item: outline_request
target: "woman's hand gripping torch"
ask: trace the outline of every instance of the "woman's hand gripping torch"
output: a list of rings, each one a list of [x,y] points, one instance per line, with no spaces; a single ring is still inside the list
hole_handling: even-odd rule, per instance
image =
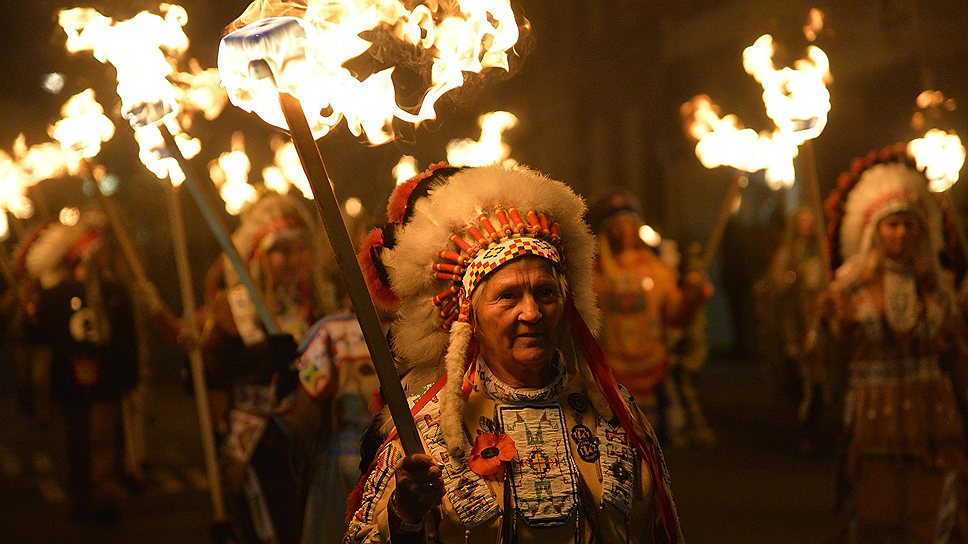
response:
[[[306,111],[313,111],[313,106],[304,107],[300,97],[306,95],[307,104],[312,99],[301,78],[307,68],[306,29],[300,19],[292,17],[276,17],[258,21],[223,37],[219,54],[219,73],[227,73],[226,63],[231,64],[234,73],[248,74],[247,86],[261,95],[257,99],[275,118],[283,116],[314,195],[314,200],[332,246],[379,378],[383,394],[406,454],[423,453],[423,448],[400,379],[395,370],[393,358],[356,257],[356,253],[342,218],[339,205],[330,179],[306,117]],[[227,87],[233,83],[223,80]],[[264,117],[265,108],[258,113]],[[229,88],[229,96],[236,94]]]

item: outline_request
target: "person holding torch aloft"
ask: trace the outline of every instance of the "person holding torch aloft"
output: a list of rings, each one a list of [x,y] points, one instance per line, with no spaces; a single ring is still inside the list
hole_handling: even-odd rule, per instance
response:
[[[213,425],[222,437],[222,463],[229,514],[244,536],[257,542],[299,542],[301,530],[302,511],[299,486],[309,483],[295,481],[290,456],[294,441],[303,435],[298,419],[304,414],[301,406],[295,406],[296,379],[289,365],[296,356],[296,340],[301,339],[321,313],[320,289],[314,284],[311,272],[314,265],[312,221],[295,197],[268,193],[243,211],[240,226],[231,237],[255,284],[266,301],[281,333],[268,335],[260,322],[248,293],[230,267],[224,267],[225,287],[210,305],[200,341],[211,398]]]

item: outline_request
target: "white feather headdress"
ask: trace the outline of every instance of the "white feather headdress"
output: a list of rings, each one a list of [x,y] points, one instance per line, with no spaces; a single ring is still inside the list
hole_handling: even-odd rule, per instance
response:
[[[57,285],[65,278],[68,271],[65,260],[74,257],[81,258],[97,245],[99,237],[106,225],[105,217],[101,213],[94,211],[84,211],[79,217],[77,223],[70,225],[59,223],[52,223],[43,230],[29,247],[25,257],[25,269],[31,277],[38,279],[44,288],[51,288]]]
[[[929,255],[936,255],[942,246],[942,223],[941,214],[936,201],[929,192],[926,177],[910,166],[900,161],[873,165],[862,173],[857,183],[849,193],[844,208],[844,215],[840,229],[840,254],[844,261],[855,255],[867,255],[871,248],[876,227],[879,221],[892,213],[907,212],[917,216],[929,234],[927,238]]]
[[[449,378],[443,393],[443,430],[445,439],[452,452],[463,445],[460,416],[463,400],[461,388],[469,346],[473,335],[471,325],[459,314],[462,310],[456,299],[465,301],[471,294],[460,291],[467,264],[463,256],[472,256],[481,250],[497,247],[510,238],[521,236],[550,240],[560,250],[564,274],[577,309],[591,330],[597,330],[600,318],[593,289],[593,267],[596,244],[584,221],[585,203],[568,186],[524,167],[489,166],[448,171],[431,179],[432,171],[398,188],[390,201],[407,210],[390,210],[389,216],[399,222],[382,232],[379,265],[398,304],[391,330],[398,371],[405,376],[404,383],[413,390],[430,383],[446,370]],[[417,192],[414,187],[421,181],[428,183]],[[385,237],[392,237],[392,243],[383,244]],[[449,258],[453,264],[441,263],[442,258]]]

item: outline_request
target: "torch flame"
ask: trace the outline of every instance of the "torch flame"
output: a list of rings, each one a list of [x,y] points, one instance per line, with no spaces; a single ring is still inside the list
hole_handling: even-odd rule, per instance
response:
[[[812,45],[807,47],[807,58],[797,60],[792,67],[776,68],[772,59],[775,49],[772,37],[764,34],[743,52],[744,69],[763,86],[763,98],[767,113],[780,131],[795,138],[797,145],[817,137],[825,127],[830,106],[830,96],[826,86],[831,79],[828,58],[821,48]]]
[[[164,17],[142,11],[130,20],[117,22],[91,8],[75,8],[59,11],[58,22],[67,35],[67,50],[72,53],[89,50],[99,62],[112,64],[117,69],[118,93],[122,100],[122,114],[133,123],[144,122],[147,116],[152,123],[161,115],[172,112],[176,106],[174,89],[166,78],[174,71],[162,49],[181,55],[190,43],[182,28],[187,22],[187,14],[182,7],[171,4],[160,4]]]
[[[304,197],[310,200],[314,198],[308,179],[301,165],[295,146],[291,141],[278,138],[273,138],[270,145],[274,152],[274,158],[273,165],[264,168],[262,172],[263,180],[266,188],[281,194],[287,194],[292,186],[296,187]]]
[[[364,135],[375,146],[393,138],[393,119],[415,124],[436,118],[435,103],[444,94],[463,85],[466,73],[479,73],[488,68],[509,70],[509,53],[520,35],[508,0],[465,0],[458,2],[429,2],[409,8],[414,3],[395,0],[333,0],[309,2],[304,10],[285,2],[254,2],[234,26],[240,29],[224,37],[219,52],[219,70],[232,103],[246,111],[254,111],[267,122],[282,128],[287,127],[278,103],[278,92],[287,92],[301,100],[315,139],[324,136],[344,118],[354,136]],[[430,83],[414,113],[398,105],[393,80],[394,50],[409,50],[407,64],[416,65],[418,72],[430,74]],[[362,78],[345,65],[367,53],[383,65]]]
[[[698,95],[682,106],[682,113],[686,120],[686,130],[697,142],[695,153],[705,168],[713,168],[726,165],[749,173],[764,170],[765,181],[774,190],[792,185],[795,179],[793,160],[798,154],[796,142],[777,130],[772,133],[760,133],[748,128],[744,128],[735,115],[719,116],[719,109],[707,95]]]
[[[413,156],[403,155],[391,171],[394,178],[397,186],[404,183],[415,176],[419,173],[417,160]]]
[[[96,101],[93,89],[87,89],[70,98],[61,108],[62,118],[49,128],[49,135],[58,142],[65,153],[76,155],[78,159],[89,159],[97,156],[101,149],[101,144],[108,141],[113,137],[115,130],[114,125],[108,117],[104,115],[103,107]]]
[[[15,159],[0,149],[0,239],[6,238],[9,234],[9,223],[6,215],[8,211],[17,218],[24,219],[31,217],[34,211],[33,203],[27,196],[26,176]]]
[[[251,166],[250,160],[245,152],[244,138],[241,132],[237,131],[232,134],[231,145],[231,151],[221,154],[217,160],[210,163],[209,168],[211,179],[219,189],[220,194],[225,202],[226,211],[233,215],[237,215],[242,212],[246,204],[253,202],[258,198],[255,188],[247,182]]]
[[[939,129],[931,129],[926,132],[923,137],[912,140],[908,145],[908,153],[915,158],[918,169],[923,171],[929,182],[930,191],[942,192],[950,188],[959,179],[960,171],[964,164],[966,156],[966,150],[958,135],[953,131],[949,133]]]
[[[481,135],[479,140],[465,139],[453,140],[447,144],[446,149],[448,163],[455,166],[471,166],[475,167],[501,163],[506,166],[512,166],[517,163],[509,158],[511,152],[510,146],[502,140],[503,133],[517,124],[517,117],[507,111],[495,111],[480,116]]]

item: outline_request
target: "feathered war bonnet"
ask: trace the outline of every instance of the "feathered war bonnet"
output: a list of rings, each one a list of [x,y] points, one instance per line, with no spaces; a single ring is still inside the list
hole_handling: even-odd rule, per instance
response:
[[[75,224],[67,225],[57,222],[51,222],[36,231],[36,234],[29,239],[23,250],[24,269],[30,276],[40,281],[42,288],[52,288],[64,280],[73,265],[86,260],[102,243],[107,221],[99,211],[83,211]]]
[[[305,241],[313,256],[312,275],[312,284],[299,285],[305,293],[303,312],[312,312],[311,304],[325,302],[314,300],[312,291],[321,298],[328,289],[319,268],[317,246],[313,241],[314,227],[312,217],[297,197],[269,192],[243,210],[239,226],[232,235],[232,241],[255,286],[265,297],[268,289],[263,258],[281,241],[299,239]],[[264,337],[257,311],[228,257],[224,256],[223,268],[228,301],[238,332],[246,345],[253,345],[262,341]],[[298,337],[303,333],[301,324],[292,321],[288,327],[280,323],[284,330]]]
[[[456,453],[466,447],[462,426],[463,380],[472,353],[473,330],[469,322],[471,293],[481,280],[505,262],[524,255],[537,255],[552,261],[563,274],[580,315],[593,331],[600,323],[592,285],[595,242],[582,219],[585,209],[583,201],[569,187],[526,168],[483,167],[458,169],[440,163],[396,188],[388,203],[388,225],[371,232],[361,252],[361,263],[376,304],[397,314],[390,328],[397,369],[407,387],[414,391],[436,380],[445,370],[449,378],[442,395],[443,433],[449,449]]]
[[[937,267],[939,252],[954,244],[953,236],[945,236],[945,220],[935,197],[930,193],[927,179],[918,169],[903,144],[896,144],[853,160],[850,169],[839,176],[836,187],[824,204],[829,217],[828,240],[833,269],[850,262],[852,266],[845,267],[841,274],[859,270],[859,264],[869,257],[876,241],[876,229],[879,222],[891,214],[905,212],[917,218],[926,234],[922,248],[933,266]]]

